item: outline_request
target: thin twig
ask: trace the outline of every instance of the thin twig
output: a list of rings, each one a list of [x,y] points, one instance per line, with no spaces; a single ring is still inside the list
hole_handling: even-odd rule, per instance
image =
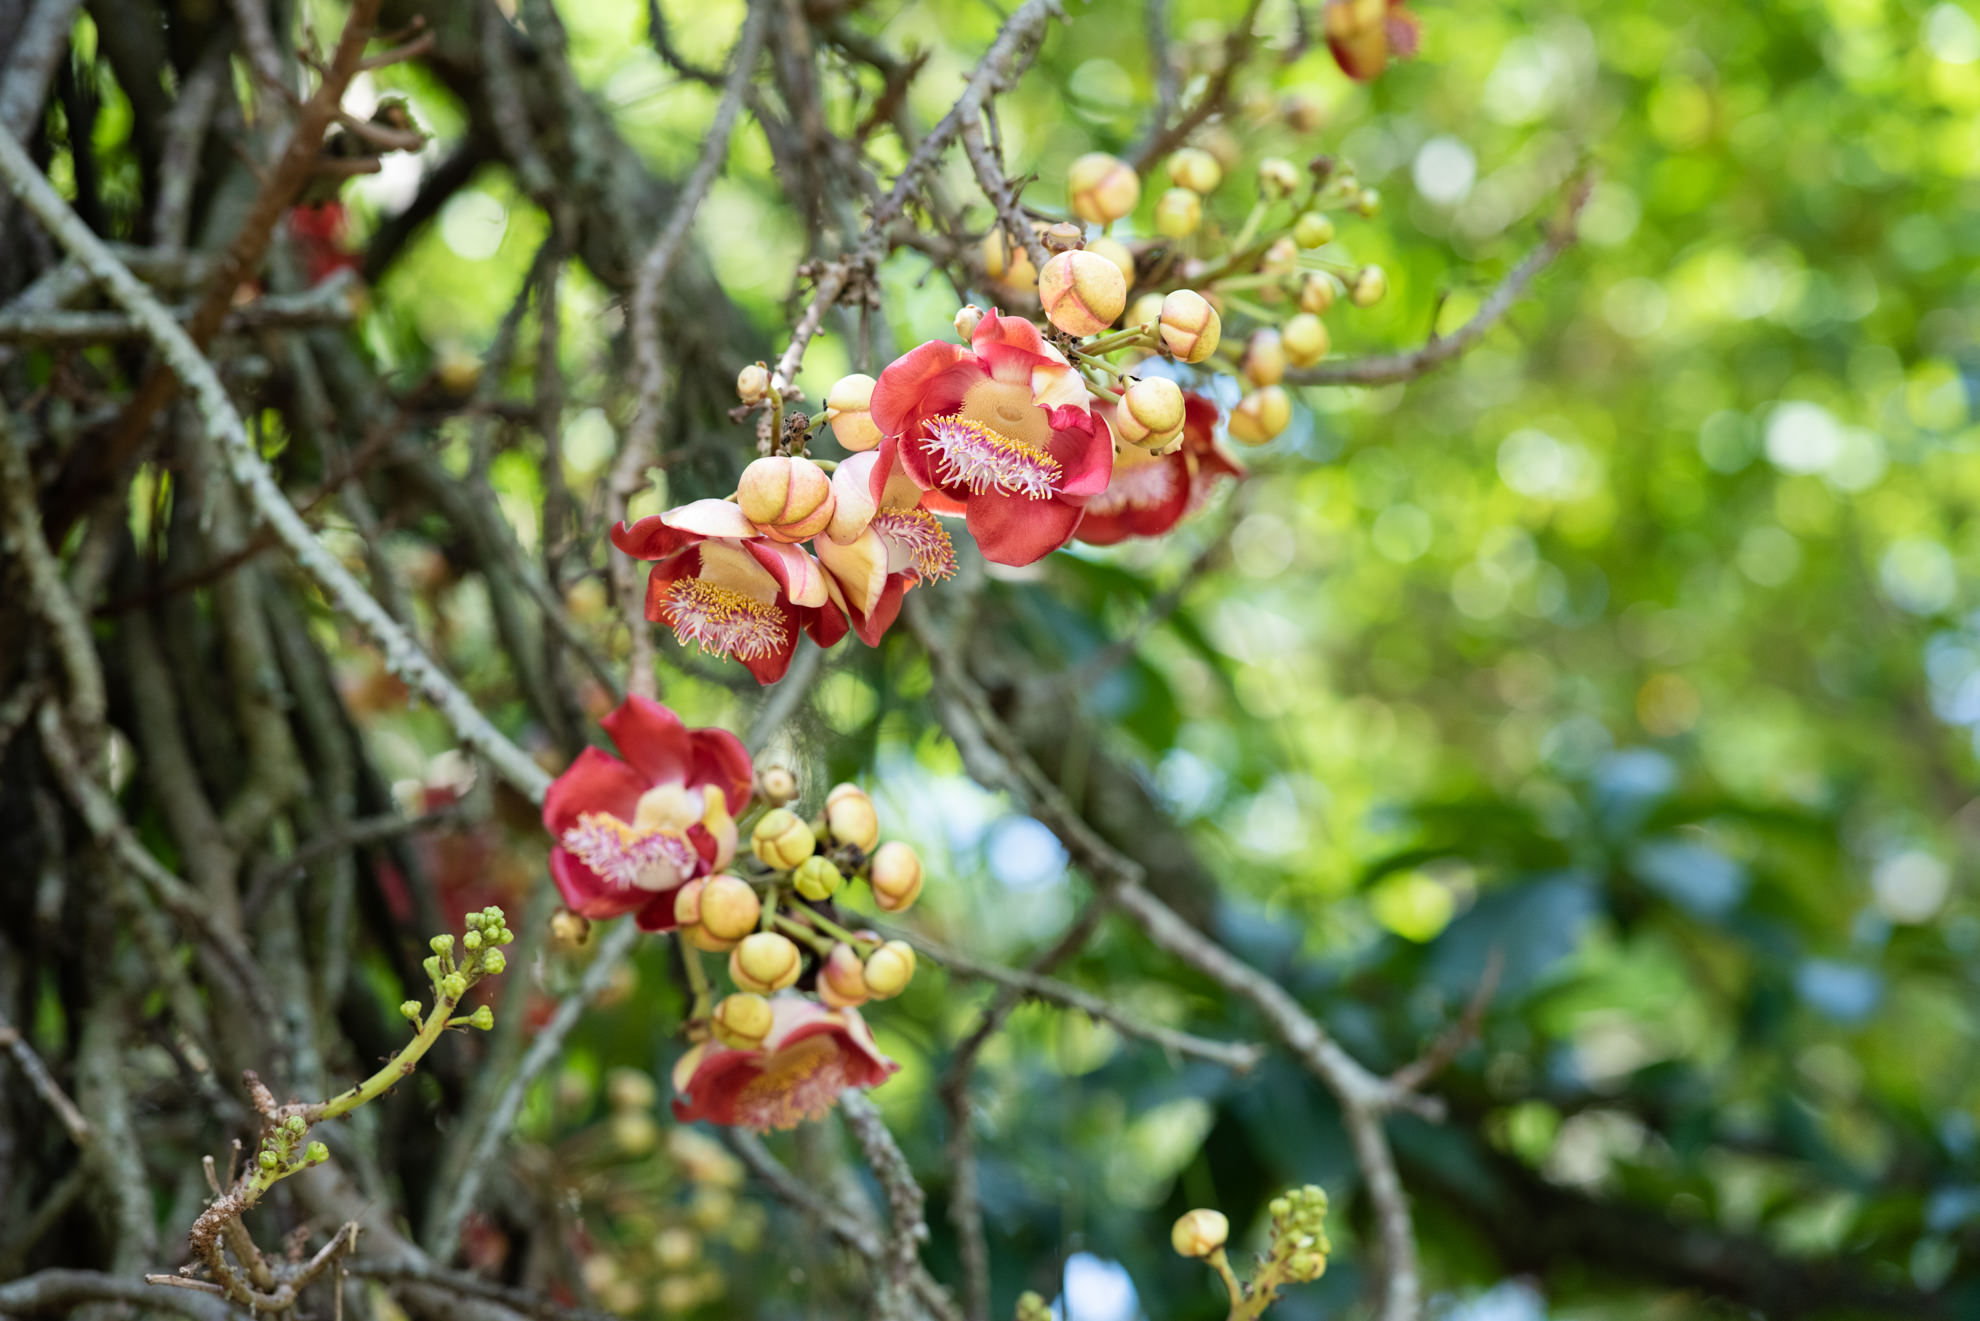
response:
[[[1467,322],[1446,337],[1433,337],[1415,351],[1338,360],[1287,372],[1283,382],[1288,385],[1379,385],[1416,379],[1470,350],[1520,300],[1533,280],[1576,240],[1578,217],[1592,189],[1592,180],[1584,177],[1572,186],[1565,216],[1547,229],[1543,240],[1508,273]]]
[[[93,1135],[88,1121],[56,1081],[21,1032],[0,1015],[0,1045],[11,1054],[34,1088],[55,1113],[78,1147],[87,1147]]]

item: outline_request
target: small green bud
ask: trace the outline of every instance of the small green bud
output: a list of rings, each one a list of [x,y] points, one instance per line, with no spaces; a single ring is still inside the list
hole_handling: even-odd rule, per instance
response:
[[[305,1155],[305,1162],[312,1166],[321,1164],[328,1160],[330,1154],[326,1145],[320,1141],[313,1141],[308,1144]]]
[[[1297,218],[1294,228],[1294,238],[1300,247],[1310,249],[1321,247],[1333,239],[1335,230],[1331,220],[1322,213],[1308,211]]]
[[[1282,1219],[1289,1215],[1291,1211],[1291,1202],[1286,1196],[1282,1195],[1272,1199],[1268,1206],[1269,1213],[1275,1218]]]
[[[489,975],[498,975],[504,972],[506,968],[506,958],[499,949],[487,951],[484,957],[483,963],[484,971]]]
[[[399,1007],[399,1011],[403,1017],[410,1021],[416,1022],[421,1016],[421,1005],[419,1001],[413,1000],[405,1000]]]
[[[430,981],[437,983],[441,976],[440,962],[438,956],[430,956],[422,962],[422,966]]]
[[[473,1027],[484,1031],[491,1030],[494,1025],[494,1018],[491,1007],[482,1004],[469,1018],[467,1023]]]
[[[470,930],[465,935],[462,942],[465,950],[472,952],[480,949],[483,942],[480,932],[476,930]]]
[[[465,994],[468,988],[466,977],[458,972],[447,975],[440,983],[440,991],[447,998],[451,1000],[457,1000]]]
[[[827,900],[840,888],[844,878],[837,866],[824,855],[814,854],[799,865],[793,876],[794,886],[801,896],[814,902]]]
[[[1040,1294],[1032,1291],[1026,1291],[1019,1296],[1016,1307],[1016,1321],[1048,1321],[1052,1314],[1049,1306]]]
[[[451,954],[455,944],[455,938],[450,934],[443,934],[432,937],[430,941],[430,948],[438,955],[445,956]]]
[[[307,1125],[300,1115],[291,1115],[283,1122],[283,1130],[293,1137],[300,1137],[307,1131]]]
[[[504,927],[500,930],[499,937],[496,943],[505,946],[513,942],[515,938],[514,932],[510,929]]]
[[[271,1172],[277,1169],[280,1163],[277,1155],[273,1150],[264,1149],[257,1155],[257,1163],[262,1170]]]
[[[489,925],[500,926],[504,924],[505,920],[504,910],[498,906],[491,905],[484,908],[483,915]]]
[[[477,931],[484,925],[485,919],[483,914],[476,912],[467,914],[464,920],[465,927],[471,931]]]

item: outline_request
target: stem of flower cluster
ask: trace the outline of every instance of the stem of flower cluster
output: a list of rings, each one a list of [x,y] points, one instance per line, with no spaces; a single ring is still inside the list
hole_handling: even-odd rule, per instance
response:
[[[796,918],[779,913],[775,919],[776,926],[780,928],[787,934],[804,943],[821,956],[830,955],[831,942],[823,937],[815,930]]]
[[[460,999],[441,996],[436,1002],[418,1034],[378,1071],[346,1092],[309,1108],[305,1117],[312,1123],[337,1118],[377,1098],[413,1072],[418,1062],[431,1048],[449,1026],[449,1018]]]
[[[687,942],[684,936],[679,940],[683,963],[691,995],[691,1004],[688,1019],[692,1021],[703,1017],[708,1013],[712,997],[712,988],[699,951]]]
[[[1226,1287],[1230,1302],[1228,1321],[1236,1321],[1244,1315],[1245,1300],[1243,1287],[1231,1268],[1225,1250],[1220,1247],[1209,1255],[1207,1262],[1221,1277]]]
[[[1102,336],[1081,346],[1081,355],[1098,355],[1133,346],[1152,346],[1154,341],[1154,328],[1157,323],[1149,323]]]
[[[810,907],[801,907],[797,910],[805,919],[834,939],[852,946],[864,952],[877,948],[881,942],[872,938],[859,936]]]

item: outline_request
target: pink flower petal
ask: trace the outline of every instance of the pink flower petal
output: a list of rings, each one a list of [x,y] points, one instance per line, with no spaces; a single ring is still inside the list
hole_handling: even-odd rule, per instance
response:
[[[757,536],[757,531],[737,505],[727,500],[703,499],[668,510],[660,516],[667,526],[701,536],[715,538],[751,539]]]
[[[777,581],[784,594],[792,604],[805,607],[821,605],[827,598],[823,574],[817,562],[798,545],[766,541],[748,541],[743,546]]]
[[[651,784],[631,766],[597,747],[585,747],[562,774],[555,778],[547,789],[542,810],[543,825],[555,838],[577,823],[578,818],[587,813],[605,812],[626,821],[631,821],[639,798]]]
[[[1057,500],[1042,501],[992,492],[970,497],[967,507],[967,526],[986,558],[996,563],[1017,566],[1033,563],[1066,543],[1078,525],[1083,510]]]
[[[665,783],[685,783],[690,769],[691,748],[685,726],[676,714],[656,701],[633,694],[600,721],[626,760],[645,780],[648,786]]]
[[[817,543],[819,559],[838,584],[851,607],[860,614],[870,612],[884,589],[887,576],[887,550],[878,533],[869,528],[857,540],[842,545],[827,539]]]
[[[875,490],[881,455],[880,450],[869,450],[842,461],[833,475],[834,514],[824,536],[832,542],[851,543],[865,532],[878,507],[881,491]],[[884,490],[884,479],[878,484]]]

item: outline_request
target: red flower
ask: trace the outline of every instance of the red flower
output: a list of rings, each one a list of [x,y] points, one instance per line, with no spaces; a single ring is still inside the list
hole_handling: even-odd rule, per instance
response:
[[[558,843],[551,853],[551,872],[567,905],[587,918],[606,919],[633,911],[640,928],[658,931],[674,927],[674,892],[689,880],[723,867],[733,856],[738,838],[731,811],[740,809],[751,793],[753,762],[737,737],[719,729],[687,729],[672,710],[634,695],[600,721],[626,760],[587,747],[548,788],[541,819]]]
[[[846,1088],[877,1086],[900,1067],[880,1054],[862,1018],[853,1008],[834,1010],[792,992],[772,998],[773,1025],[762,1047],[741,1050],[706,1041],[693,1047],[676,1064],[672,1078],[679,1097],[672,1106],[680,1122],[707,1121],[757,1130],[784,1129],[825,1116]]]
[[[1217,409],[1206,397],[1185,392],[1185,424],[1180,442],[1166,453],[1154,454],[1129,446],[1118,452],[1113,477],[1105,491],[1088,502],[1086,515],[1077,532],[1079,541],[1108,546],[1132,536],[1153,537],[1168,533],[1183,517],[1200,507],[1221,477],[1241,478],[1245,472],[1215,441]],[[1111,411],[1111,401],[1097,405],[1102,412]]]
[[[833,478],[839,518],[814,544],[835,602],[845,610],[853,629],[868,646],[875,646],[897,617],[906,591],[919,583],[947,579],[956,569],[953,545],[940,520],[920,505],[921,491],[895,467],[890,483],[877,451],[868,451],[841,462]]]
[[[823,648],[835,644],[847,630],[845,614],[833,601],[818,563],[800,547],[763,538],[737,505],[725,500],[705,499],[611,530],[614,546],[637,559],[656,561],[649,577],[646,611],[648,619],[668,624],[682,643],[695,642],[708,652],[741,660],[762,684],[774,683],[787,671],[801,627]]]
[[[926,495],[921,504],[936,513],[961,512],[987,559],[1013,566],[1032,563],[1070,540],[1088,500],[1104,490],[1113,471],[1113,443],[1106,424],[1091,413],[1086,385],[1058,350],[1047,344],[1030,322],[991,311],[977,324],[970,349],[940,341],[923,344],[885,368],[872,395],[872,416],[885,438],[879,452],[880,472],[891,478],[895,463]]]
[[[1371,81],[1384,71],[1392,58],[1409,58],[1415,54],[1420,41],[1420,21],[1403,6],[1403,0],[1329,0],[1322,19],[1329,47],[1342,70],[1357,81]]]
[[[332,200],[320,203],[297,205],[287,215],[288,228],[304,258],[307,280],[313,287],[341,270],[362,268],[360,259],[345,247],[349,227],[347,210],[341,201]]]

